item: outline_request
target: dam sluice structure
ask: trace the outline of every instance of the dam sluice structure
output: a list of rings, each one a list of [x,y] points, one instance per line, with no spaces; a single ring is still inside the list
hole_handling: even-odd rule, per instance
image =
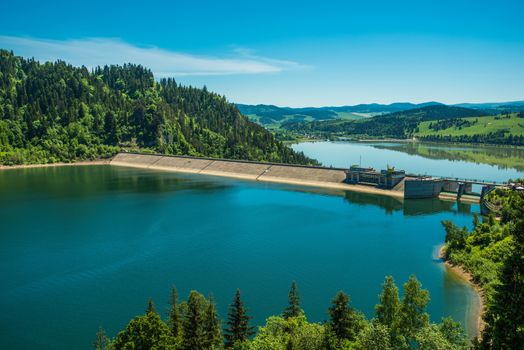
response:
[[[406,174],[405,171],[389,168],[385,170],[377,171],[372,168],[363,168],[355,165],[349,168],[339,168],[237,160],[200,157],[120,152],[110,161],[111,165],[215,176],[219,176],[249,180],[336,189],[382,195],[408,199],[436,198],[474,202],[482,202],[484,196],[494,188],[504,186],[504,184],[473,180],[457,179]],[[473,192],[473,185],[481,186],[480,193]]]

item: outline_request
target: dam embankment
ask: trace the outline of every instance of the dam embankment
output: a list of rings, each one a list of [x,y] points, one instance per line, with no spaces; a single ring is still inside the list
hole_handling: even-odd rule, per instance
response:
[[[272,163],[197,157],[128,153],[119,153],[110,161],[110,165],[142,168],[167,171],[236,178],[248,180],[308,186],[343,190],[367,193],[403,198],[404,194],[403,187],[395,188],[391,190],[382,189],[371,186],[344,183],[346,176],[345,169]]]

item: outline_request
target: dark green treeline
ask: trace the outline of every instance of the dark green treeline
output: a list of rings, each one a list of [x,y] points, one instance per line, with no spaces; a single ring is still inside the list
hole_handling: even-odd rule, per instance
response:
[[[150,300],[145,314],[134,318],[114,339],[109,339],[102,330],[98,331],[94,345],[97,350],[122,349],[170,349],[193,350],[215,349],[276,350],[336,350],[349,349],[384,350],[405,349],[442,350],[468,349],[468,342],[463,330],[459,324],[448,318],[442,320],[441,324],[431,324],[425,307],[429,301],[429,295],[413,275],[403,286],[403,297],[399,298],[399,292],[392,277],[386,277],[374,318],[368,321],[363,314],[352,307],[348,295],[341,291],[333,299],[327,311],[330,320],[323,323],[310,323],[300,305],[300,296],[296,282],[293,282],[288,297],[289,304],[280,316],[272,316],[267,319],[265,324],[255,333],[249,323],[248,311],[241,298],[241,292],[237,290],[229,309],[227,321],[223,325],[219,319],[212,297],[207,298],[195,291],[191,291],[186,301],[179,302],[176,287],[171,292],[171,305],[168,315],[168,319],[165,323]]]
[[[249,121],[224,97],[203,89],[182,86],[173,79],[163,79],[156,83],[151,71],[139,65],[129,64],[99,67],[91,71],[84,67],[74,67],[62,61],[41,63],[37,61],[14,56],[12,52],[0,50],[0,164],[11,164],[63,162],[92,159],[111,156],[122,148],[170,154],[196,155],[213,157],[306,164],[313,161],[283,145],[261,126]]]

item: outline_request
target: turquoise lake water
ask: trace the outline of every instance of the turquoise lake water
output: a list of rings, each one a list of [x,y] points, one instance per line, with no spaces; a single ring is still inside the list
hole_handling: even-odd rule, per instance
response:
[[[90,349],[97,330],[101,325],[113,337],[133,316],[144,312],[149,297],[154,298],[158,311],[165,312],[171,286],[175,283],[183,299],[192,288],[215,297],[221,316],[225,317],[236,288],[240,288],[255,325],[261,325],[266,317],[280,313],[286,305],[288,289],[292,280],[297,281],[302,296],[303,308],[311,321],[327,320],[326,310],[333,296],[341,289],[351,296],[351,304],[371,316],[385,275],[392,274],[400,286],[414,273],[431,293],[431,301],[428,308],[435,322],[449,314],[472,330],[472,305],[479,299],[471,288],[447,272],[435,253],[445,237],[440,220],[452,220],[460,225],[471,226],[471,213],[478,212],[478,206],[437,200],[418,200],[402,202],[392,198],[346,192],[327,192],[299,187],[258,183],[220,178],[105,166],[85,166],[10,170],[0,172],[0,308],[0,349]]]

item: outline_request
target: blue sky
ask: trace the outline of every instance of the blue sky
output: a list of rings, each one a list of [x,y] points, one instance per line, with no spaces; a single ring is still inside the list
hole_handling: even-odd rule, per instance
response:
[[[201,86],[225,95],[233,102],[302,106],[338,105],[376,102],[387,103],[399,101],[421,102],[433,100],[448,103],[524,100],[524,1],[460,1],[401,1],[229,1],[61,1],[43,2],[3,0],[0,4],[0,47],[14,50],[16,54],[44,60],[64,59],[76,65],[93,66],[108,63],[136,62],[150,67],[157,76],[173,76],[182,83]]]

